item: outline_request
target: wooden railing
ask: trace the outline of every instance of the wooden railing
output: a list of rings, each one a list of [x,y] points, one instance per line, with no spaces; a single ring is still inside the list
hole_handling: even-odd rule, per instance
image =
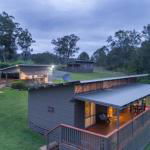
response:
[[[132,120],[127,123],[119,128],[119,129],[109,135],[108,140],[109,138],[109,150],[122,150],[126,149],[130,150],[137,149],[141,149],[139,148],[145,145],[149,142],[150,142],[150,110],[147,110],[140,114]]]
[[[126,149],[130,150],[137,149],[143,145],[147,144],[149,142],[150,138],[150,110],[146,110],[135,118],[127,123],[118,129],[114,130],[113,132],[106,136],[98,134],[82,129],[77,128],[67,125],[62,124],[57,127],[54,129],[48,132],[47,137],[47,147],[48,149],[50,143],[55,142],[57,142],[60,150],[122,150]]]
[[[106,137],[102,135],[91,132],[81,129],[77,128],[67,125],[61,124],[61,125],[54,129],[49,132],[47,138],[48,142],[48,146],[49,148],[49,143],[56,141],[59,145],[63,145],[63,149],[65,146],[67,150],[67,146],[68,147],[72,148],[68,150],[76,150],[80,149],[87,150],[105,150],[107,146],[107,137]]]

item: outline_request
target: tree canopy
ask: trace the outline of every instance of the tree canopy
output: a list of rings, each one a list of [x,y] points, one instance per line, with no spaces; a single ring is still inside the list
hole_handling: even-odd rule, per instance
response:
[[[78,57],[79,60],[90,60],[90,58],[88,54],[89,53],[83,52],[82,51]]]
[[[36,43],[35,42],[32,38],[31,32],[30,34],[29,31],[27,29],[23,30],[24,29],[20,30],[20,32],[18,36],[18,44],[21,48],[22,50],[22,56],[24,60],[28,60],[29,56],[30,58],[31,53],[33,50],[31,47],[32,43]]]
[[[79,37],[73,34],[69,35],[67,35],[63,37],[55,39],[53,39],[51,43],[55,46],[54,50],[55,50],[56,55],[63,59],[63,61],[68,61],[69,58],[73,56],[74,56],[74,54],[78,52],[79,48],[78,46],[77,48],[77,43],[80,39]]]
[[[20,45],[22,53],[26,52],[24,51],[29,51],[30,47],[33,42],[31,34],[29,33],[27,29],[24,30],[21,28],[19,23],[15,22],[15,18],[12,16],[11,16],[5,12],[2,12],[0,15],[0,53],[0,60],[4,62],[17,59],[16,58],[17,56],[18,45],[19,47]]]
[[[122,30],[118,30],[120,31],[115,32],[114,36],[109,36],[107,40],[107,42],[108,44],[99,49],[94,52],[92,57],[96,63],[97,65],[105,67],[108,69],[129,72],[141,73],[146,72],[150,72],[150,25],[147,25],[146,27],[145,25],[142,32],[138,32],[134,30],[132,31],[126,30],[128,31]]]

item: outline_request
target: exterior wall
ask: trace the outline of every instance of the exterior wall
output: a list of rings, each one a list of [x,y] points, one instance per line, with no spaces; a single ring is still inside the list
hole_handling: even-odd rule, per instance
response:
[[[29,80],[34,79],[39,81],[40,82],[44,83],[48,83],[48,78],[49,68],[47,67],[21,67],[20,75],[20,79],[23,80]]]
[[[75,92],[76,94],[81,93],[92,91],[104,89],[111,88],[123,85],[126,85],[127,84],[136,82],[136,78],[131,78],[133,79],[121,79],[117,80],[103,81],[88,83],[80,84],[75,86]]]
[[[85,126],[84,118],[86,117],[84,117],[85,111],[85,102],[80,101],[76,101],[75,106],[75,127],[82,128],[86,127]]]
[[[48,83],[49,82],[48,75],[49,74],[44,73],[46,74],[41,73],[37,74],[29,74],[22,72],[20,72],[19,76],[20,80],[26,80],[35,81],[39,83]]]
[[[92,63],[80,63],[78,64],[68,64],[67,69],[65,70],[72,72],[93,72],[94,70],[94,64]]]
[[[2,78],[15,79],[25,80],[29,80],[36,79],[41,82],[39,83],[47,83],[49,82],[48,77],[49,71],[49,67],[47,66],[15,66],[4,70],[0,73],[2,73]]]
[[[3,74],[8,73],[19,73],[20,72],[20,68],[18,67],[11,67],[13,68],[9,68],[2,71],[2,73],[5,73]]]
[[[29,126],[34,130],[43,133],[47,130],[52,129],[59,125],[63,123],[67,124],[72,125],[74,126],[75,110],[74,112],[75,107],[75,103],[72,101],[71,100],[74,94],[73,87],[72,85],[68,85],[70,86],[56,87],[48,88],[36,90],[29,91],[29,101],[28,105],[29,110],[28,114],[29,122]]]
[[[24,67],[26,66],[22,66],[20,67],[20,71],[21,71],[27,74],[34,74],[32,75],[37,74],[39,73],[44,74],[48,73],[49,69],[49,67],[37,66],[39,67],[32,66]]]

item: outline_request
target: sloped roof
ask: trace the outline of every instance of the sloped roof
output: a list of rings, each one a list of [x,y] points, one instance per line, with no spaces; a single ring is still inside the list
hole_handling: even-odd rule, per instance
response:
[[[2,71],[14,68],[23,67],[50,67],[52,65],[46,65],[34,64],[28,65],[30,64],[20,64],[16,65],[4,68],[1,68],[0,71]]]
[[[129,104],[146,96],[150,95],[150,84],[132,83],[134,84],[131,84],[114,88],[110,89],[106,89],[92,92],[87,93],[79,94],[74,97],[76,100],[87,101],[94,102],[98,104],[100,104],[106,106],[111,106],[122,109],[124,107]]]
[[[98,79],[90,80],[86,80],[80,81],[81,85],[83,82],[83,84],[86,83],[91,83],[95,82],[106,81],[117,80],[122,79],[135,78],[146,77],[150,75],[148,74],[138,74],[136,75],[130,75],[115,77],[110,77]]]

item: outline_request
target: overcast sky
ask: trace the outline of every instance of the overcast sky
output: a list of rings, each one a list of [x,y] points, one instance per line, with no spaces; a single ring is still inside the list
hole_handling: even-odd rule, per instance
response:
[[[107,37],[114,34],[114,32],[120,29],[129,30],[135,29],[139,31],[142,30],[143,26],[150,23],[150,0],[0,0],[0,12],[5,11],[16,18],[16,21],[21,23],[21,27],[28,28],[36,42],[33,46],[35,53],[39,52],[48,51],[53,52],[53,47],[51,44],[51,40],[57,37],[74,33],[80,37],[80,41],[77,45],[80,47],[80,51],[86,51],[91,54],[98,48],[105,44]]]

